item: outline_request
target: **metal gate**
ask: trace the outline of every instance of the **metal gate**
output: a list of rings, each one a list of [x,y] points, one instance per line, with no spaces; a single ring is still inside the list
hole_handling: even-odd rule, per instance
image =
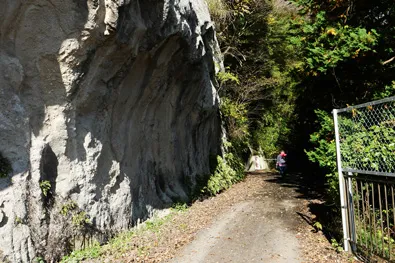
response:
[[[338,168],[344,242],[344,251],[351,251],[364,260],[377,262],[381,260],[395,262],[395,202],[394,198],[395,178],[395,96],[384,99],[346,108],[333,110],[335,130],[337,160]]]

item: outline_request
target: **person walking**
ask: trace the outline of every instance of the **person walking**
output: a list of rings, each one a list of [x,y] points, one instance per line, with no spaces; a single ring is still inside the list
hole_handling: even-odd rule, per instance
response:
[[[280,171],[280,175],[283,176],[285,175],[286,169],[286,161],[285,157],[287,156],[285,152],[283,151],[281,151],[279,155],[277,157],[276,164],[276,168]]]

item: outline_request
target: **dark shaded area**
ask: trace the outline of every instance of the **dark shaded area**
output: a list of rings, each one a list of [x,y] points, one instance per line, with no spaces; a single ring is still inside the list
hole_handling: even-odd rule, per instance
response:
[[[297,198],[301,198],[309,200],[314,199],[323,199],[325,192],[325,181],[321,177],[316,175],[312,173],[297,173],[287,170],[286,175],[282,177],[277,173],[274,179],[268,179],[267,182],[276,183],[284,187],[295,188],[296,192],[300,194]]]
[[[1,152],[0,153],[0,191],[10,186],[11,184],[10,178],[9,175],[12,171],[12,167],[9,161],[5,156],[4,158]],[[1,224],[0,227],[2,227]]]
[[[8,215],[7,217],[3,211],[0,211],[0,213],[4,214],[3,215],[3,219],[4,220],[0,221],[0,228],[4,227],[8,222],[8,218],[9,220]]]
[[[321,230],[324,234],[330,244],[332,239],[341,240],[342,238],[342,229],[340,213],[337,206],[330,206],[325,204],[325,195],[326,191],[325,178],[314,173],[288,173],[282,177],[277,173],[274,178],[268,178],[267,182],[277,184],[283,187],[293,188],[298,194],[297,198],[305,199],[310,201],[308,207],[310,211],[316,217],[314,218],[299,212],[298,215],[315,229],[316,231]],[[318,221],[322,226],[322,230],[317,228],[315,224]]]
[[[50,146],[46,145],[42,152],[42,157],[40,163],[40,185],[43,197],[44,206],[52,206],[54,199],[54,195],[56,192],[56,179],[58,175],[58,171],[57,168],[59,163],[57,157]],[[47,190],[45,194],[43,188],[46,187],[45,182],[49,182],[51,188]]]
[[[0,153],[0,178],[4,178],[8,176],[8,175],[12,170],[12,168],[10,162],[4,157],[3,156],[1,152]]]

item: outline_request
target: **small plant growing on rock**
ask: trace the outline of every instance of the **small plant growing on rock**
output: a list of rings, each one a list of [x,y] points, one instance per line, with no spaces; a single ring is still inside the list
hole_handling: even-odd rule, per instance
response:
[[[85,211],[80,211],[74,214],[73,213],[72,220],[72,224],[76,227],[82,227],[87,224],[90,225],[92,224],[90,220],[88,215],[87,215]]]
[[[15,219],[15,223],[16,225],[23,224],[23,221],[20,217],[16,216]]]
[[[40,181],[39,185],[41,189],[41,191],[44,197],[47,197],[49,192],[51,188],[51,183],[47,180],[42,180],[44,181]]]
[[[67,216],[71,215],[71,222],[74,227],[78,227],[79,228],[83,227],[87,225],[91,225],[92,223],[89,218],[89,217],[86,212],[79,209],[77,205],[74,201],[70,201],[62,206],[60,212],[63,216],[67,217]]]
[[[60,213],[64,216],[65,216],[71,211],[77,208],[77,204],[75,202],[71,201],[70,202],[63,204],[61,208]]]
[[[91,246],[96,230],[89,217],[86,211],[82,210],[74,200],[68,199],[59,202],[62,198],[59,196],[50,211],[54,227],[55,225],[57,231],[53,231],[53,234],[48,236],[48,242],[49,246],[46,247],[45,254],[45,258],[55,259],[56,262],[60,262],[60,260],[64,255],[69,253],[73,250],[85,248]],[[78,259],[80,260],[75,260],[69,261],[65,259],[63,262],[80,262],[83,258]]]

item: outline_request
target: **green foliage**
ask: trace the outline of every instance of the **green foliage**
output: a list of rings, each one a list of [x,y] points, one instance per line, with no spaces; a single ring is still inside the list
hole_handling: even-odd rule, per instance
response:
[[[169,215],[161,218],[155,217],[147,221],[139,227],[134,228],[133,230],[127,231],[122,232],[113,238],[106,244],[102,246],[97,242],[94,242],[94,244],[84,249],[74,251],[69,255],[62,258],[61,262],[65,263],[69,263],[80,262],[86,260],[93,259],[97,259],[102,257],[106,255],[115,255],[115,257],[122,256],[129,250],[135,246],[135,243],[132,243],[132,238],[137,235],[142,234],[148,231],[156,234],[160,239],[160,234],[161,226],[166,223],[170,222],[176,213],[180,212],[174,208]],[[147,253],[149,247],[144,246],[138,247],[138,251],[139,255]]]
[[[367,29],[361,26],[346,24],[342,18],[335,18],[331,15],[330,10],[316,1],[296,1],[305,12],[312,13],[311,19],[303,18],[297,19],[293,25],[295,29],[292,41],[301,48],[303,52],[305,72],[301,72],[300,76],[304,79],[303,84],[307,86],[304,96],[299,99],[303,104],[298,107],[303,110],[298,113],[304,118],[299,120],[302,124],[296,128],[306,130],[306,123],[311,126],[307,128],[313,131],[310,141],[315,149],[309,150],[308,158],[322,167],[324,172],[328,177],[328,183],[331,192],[335,192],[337,181],[335,174],[335,158],[334,143],[326,139],[333,138],[333,132],[321,126],[331,127],[331,117],[325,118],[318,116],[319,121],[323,122],[318,126],[321,131],[316,130],[315,116],[311,116],[310,108],[320,108],[328,111],[333,107],[332,103],[346,100],[351,98],[356,101],[358,92],[354,87],[341,86],[345,83],[349,85],[363,78],[349,80],[348,76],[357,74],[346,74],[348,69],[342,69],[339,74],[338,69],[348,62],[355,72],[356,63],[372,53],[373,49],[377,46],[379,36],[374,29]],[[351,91],[350,95],[339,94],[344,91]],[[324,87],[317,90],[317,86],[327,85],[331,88]],[[357,89],[362,89],[363,85],[358,85]],[[330,86],[327,80],[332,77]],[[341,99],[335,101],[334,95]],[[321,78],[323,83],[316,84]],[[361,70],[358,74],[363,74]],[[361,94],[367,95],[367,92]]]
[[[136,231],[131,230],[133,231],[126,231],[119,234],[117,236],[110,240],[108,244],[103,247],[102,248],[102,253],[106,253],[110,251],[117,251],[115,252],[121,254],[127,251],[130,245],[130,240],[137,234]]]
[[[241,161],[248,148],[261,148],[267,157],[275,155],[279,149],[291,147],[300,157],[305,150],[307,158],[321,168],[320,173],[313,169],[315,165],[299,165],[306,168],[305,172],[313,174],[317,177],[324,175],[328,191],[328,205],[338,204],[338,177],[336,171],[336,156],[332,115],[328,113],[334,108],[340,108],[373,100],[395,95],[395,40],[394,36],[395,6],[391,0],[371,1],[367,0],[349,1],[292,0],[297,8],[287,5],[278,5],[278,1],[225,1],[229,15],[226,22],[217,23],[218,37],[222,48],[228,75],[218,77],[220,85],[219,95],[226,100],[223,114],[228,131],[231,126],[236,133],[229,132],[232,147],[230,151]],[[356,130],[355,134],[347,139],[347,145],[342,150],[346,156],[351,156],[349,166],[353,165],[352,160],[357,160],[367,167],[371,166],[379,170],[380,164],[375,160],[392,158],[393,145],[380,143],[379,137],[394,141],[394,133],[389,126],[379,124],[371,127],[350,127]],[[338,218],[332,217],[333,225],[328,226],[328,222],[321,221],[327,231],[331,231],[339,226]],[[224,177],[225,187],[229,178]],[[336,251],[341,246],[335,243]],[[214,178],[221,178],[218,172]],[[218,170],[227,170],[224,166]],[[218,188],[213,187],[213,193]],[[336,205],[331,209],[338,209]]]
[[[206,187],[203,190],[204,193],[207,193],[211,195],[215,195],[219,193],[220,191],[228,189],[235,181],[234,178],[236,178],[236,171],[231,168],[219,155],[217,158],[217,162],[218,164],[216,169],[213,175],[211,175]],[[230,154],[226,154],[228,155],[232,155],[231,152]]]
[[[76,227],[83,227],[83,226],[92,224],[90,220],[88,215],[87,215],[85,211],[81,211],[74,213],[72,216],[72,224]]]
[[[245,161],[243,160],[246,160],[245,155],[246,157],[249,153],[249,149],[247,149],[247,142],[234,140],[233,142],[229,144],[228,149],[228,153],[224,155],[224,159],[229,166],[230,167],[235,171],[235,175],[233,178],[233,182],[238,182],[244,179],[245,177],[245,170],[244,172],[245,166]]]
[[[314,223],[313,226],[317,231],[322,231],[323,229],[322,224],[321,223],[317,221],[317,222]]]
[[[11,165],[8,160],[5,157],[4,158],[0,152],[0,178],[6,178],[12,170]]]
[[[393,82],[389,85],[386,85],[384,88],[384,90],[379,90],[375,91],[374,96],[373,94],[373,99],[377,100],[382,99],[388,97],[394,96],[395,94],[395,81],[391,81]]]
[[[286,142],[292,128],[290,124],[295,117],[294,112],[297,94],[295,87],[299,81],[295,76],[295,72],[302,70],[302,59],[299,52],[300,48],[291,41],[291,34],[294,17],[296,13],[294,9],[279,7],[272,1],[244,0],[242,1],[228,1],[227,5],[232,15],[227,23],[218,28],[218,36],[224,52],[226,71],[218,74],[217,78],[220,85],[219,92],[222,101],[221,110],[231,142],[239,152],[233,152],[236,156],[244,158],[249,148],[261,149],[268,156],[275,154]]]
[[[77,204],[74,201],[70,201],[70,202],[63,204],[61,208],[60,212],[63,216],[67,216],[69,213],[69,212],[73,211],[78,208]]]
[[[79,209],[77,205],[74,201],[69,201],[71,202],[66,203],[61,206],[60,213],[65,217],[71,218],[71,224],[78,229],[80,229],[92,224],[90,219],[86,212]]]
[[[217,79],[218,79],[220,83],[220,87],[224,85],[227,82],[233,82],[237,84],[241,84],[240,83],[239,77],[234,74],[230,72],[219,72],[217,75]]]
[[[188,209],[188,205],[185,203],[176,203],[172,205],[172,209],[173,209],[178,212],[184,212]]]
[[[165,217],[161,218],[156,218],[149,220],[146,221],[144,225],[144,231],[150,231],[156,233],[158,233],[160,230],[162,225],[170,220],[173,216],[173,214],[170,214]],[[178,210],[177,212],[179,212]]]
[[[304,65],[298,74],[302,81],[298,88],[303,91],[298,98],[298,118],[296,130],[301,132],[293,141],[297,148],[305,148],[308,137],[302,134],[316,134],[321,125],[317,125],[317,118],[312,109],[318,109],[328,112],[334,108],[342,108],[348,105],[357,104],[394,95],[394,80],[395,70],[394,63],[389,60],[394,54],[395,39],[394,38],[395,28],[388,23],[395,18],[393,2],[387,0],[371,1],[363,0],[357,1],[292,0],[297,4],[301,14],[299,18],[295,19],[292,28],[292,42],[301,48]],[[308,152],[317,152],[316,157],[311,153],[309,159],[319,163],[323,170],[323,174],[331,174],[335,163],[334,146],[330,143],[323,144],[310,139],[312,149],[308,149]],[[324,152],[330,153],[333,165],[328,165]],[[332,180],[329,176],[329,186],[333,187]],[[321,139],[325,140],[325,135],[321,135]]]
[[[377,125],[366,126],[364,119],[369,116],[359,116],[360,120],[357,124],[354,120],[339,116],[339,123],[341,123],[343,130],[350,131],[354,131],[347,134],[341,143],[342,159],[342,166],[354,168],[358,164],[361,168],[372,169],[377,171],[382,170],[391,171],[395,171],[395,167],[392,161],[388,161],[394,159],[395,143],[395,132],[391,124],[385,122]],[[327,179],[329,192],[333,202],[337,202],[338,194],[338,176],[336,172],[336,151],[334,137],[334,126],[332,116],[321,110],[315,110],[320,128],[310,136],[310,141],[314,147],[310,150],[306,151],[309,160],[318,164],[325,172]],[[354,114],[364,115],[362,113],[358,113],[355,110]]]
[[[207,184],[203,187],[201,191],[203,194],[214,195],[218,194],[218,193],[231,187],[235,183],[239,182],[245,178],[244,166],[244,162],[242,156],[243,152],[246,148],[242,141],[234,140],[234,144],[226,141],[223,143],[226,148],[227,152],[223,157],[217,155],[215,166],[212,173],[208,178]]]
[[[329,196],[330,196],[332,202],[337,203],[338,201],[339,190],[338,189],[338,177],[336,171],[336,147],[334,137],[334,125],[332,116],[324,111],[320,110],[316,110],[315,112],[317,115],[319,127],[317,131],[310,135],[310,142],[313,144],[314,148],[310,150],[306,151],[306,153],[310,161],[317,163],[323,170],[327,178]]]
[[[101,247],[99,243],[98,242],[94,242],[94,244],[86,249],[73,251],[70,255],[63,257],[62,261],[60,262],[67,263],[75,263],[80,262],[84,260],[93,259],[100,257],[101,253]]]
[[[363,244],[368,244],[368,245],[376,247],[379,252],[381,248],[385,258],[389,258],[391,252],[390,252],[388,248],[388,244],[389,244],[393,245],[395,241],[393,238],[387,236],[385,232],[384,235],[380,228],[380,221],[378,220],[375,227],[370,227],[369,224],[366,224],[368,227],[365,229],[361,227],[357,229],[358,239],[358,243]]]
[[[248,126],[248,122],[246,104],[236,102],[231,100],[227,98],[223,98],[220,105],[220,109],[225,121],[227,128],[228,133],[231,139],[237,139],[241,140],[246,138],[249,134],[248,131],[249,127]]]
[[[283,110],[279,110],[263,117],[261,121],[258,126],[254,132],[253,136],[255,144],[259,146],[262,150],[265,156],[277,156],[279,149],[283,148],[283,145],[287,142],[289,137],[292,133],[292,127],[290,123],[293,117],[284,115],[285,113]],[[294,109],[289,109],[289,115]]]
[[[353,133],[348,135],[342,143],[341,147],[343,159],[342,165],[345,167],[356,167],[358,164],[362,169],[364,168],[368,170],[395,172],[395,166],[392,161],[395,156],[394,152],[395,150],[395,132],[391,124],[386,123],[382,123],[378,125],[373,125],[369,127],[365,127],[360,123],[356,123],[349,119],[343,118],[340,120],[344,125],[348,125],[349,129],[353,129]]]
[[[21,218],[17,216],[15,218],[15,223],[16,225],[23,224],[23,222],[22,218]]]
[[[374,29],[368,30],[362,27],[353,27],[349,25],[345,25],[338,21],[334,22],[328,20],[327,16],[325,11],[320,11],[310,18],[296,20],[294,25],[299,29],[296,35],[291,40],[294,44],[300,47],[304,52],[306,67],[310,70],[309,74],[317,75],[317,72],[326,72],[328,69],[336,67],[340,62],[350,58],[356,59],[365,52],[370,51],[378,44],[378,35]]]
[[[39,182],[39,185],[42,193],[44,197],[48,197],[47,196],[51,188],[51,184],[50,181],[46,180],[43,180]]]
[[[395,243],[392,233],[392,229],[394,228],[394,208],[390,208],[381,210],[379,207],[375,207],[372,205],[364,207],[367,207],[366,213],[369,213],[370,217],[356,216],[355,219],[355,226],[356,234],[358,238],[357,240],[358,244],[367,247],[374,247],[376,255],[381,255],[388,260],[394,252],[393,246]],[[363,189],[365,191],[364,197],[359,193],[355,195],[355,201],[361,201],[367,205],[367,201],[365,198],[367,192],[369,192],[369,194],[374,196],[374,192],[372,190],[374,187],[373,183],[369,183]],[[388,198],[391,198],[389,194]]]
[[[254,134],[254,139],[256,140],[256,144],[261,148],[265,155],[265,156],[270,157],[276,156],[280,147],[276,144],[279,140],[280,136],[281,125],[277,125],[277,123],[273,123],[271,127],[271,125],[263,125],[261,124]]]
[[[342,252],[343,250],[343,249],[342,245],[338,243],[336,239],[332,238],[331,240],[331,244],[334,249],[338,252]]]

